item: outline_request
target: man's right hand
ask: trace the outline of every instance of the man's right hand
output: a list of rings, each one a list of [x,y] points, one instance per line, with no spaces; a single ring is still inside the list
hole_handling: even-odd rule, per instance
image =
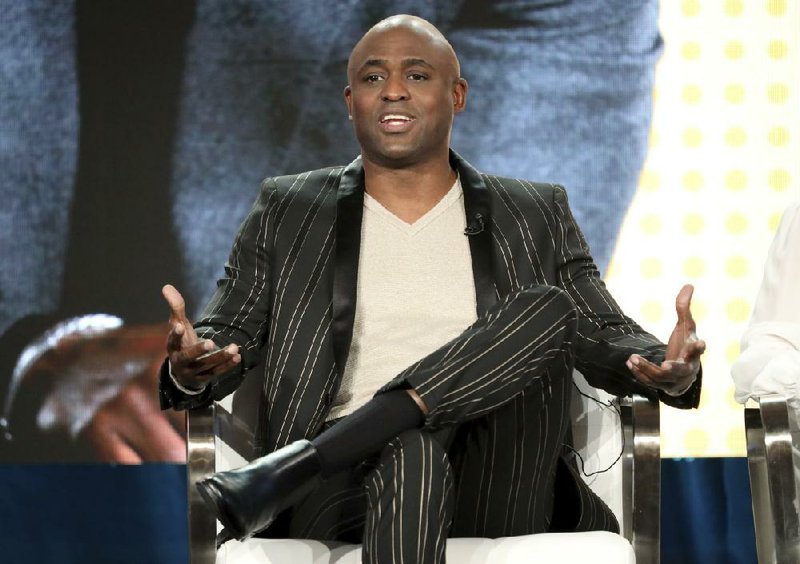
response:
[[[232,344],[220,349],[213,341],[206,339],[200,340],[185,313],[185,301],[176,288],[169,284],[162,287],[162,293],[171,310],[169,321],[170,329],[167,340],[167,351],[172,373],[177,382],[189,389],[202,389],[216,376],[228,371],[241,361],[238,347]]]

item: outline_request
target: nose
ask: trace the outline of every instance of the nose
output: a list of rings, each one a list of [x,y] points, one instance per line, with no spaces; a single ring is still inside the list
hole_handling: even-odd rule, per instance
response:
[[[384,81],[381,93],[382,101],[401,101],[409,99],[409,92],[405,83],[402,77],[398,75],[391,75]]]

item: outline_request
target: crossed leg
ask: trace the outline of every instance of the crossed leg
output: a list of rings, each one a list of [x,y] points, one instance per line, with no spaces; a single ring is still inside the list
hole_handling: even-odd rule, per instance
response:
[[[404,371],[381,391],[413,386],[430,408],[423,429],[405,431],[390,441],[379,455],[337,476],[297,508],[293,536],[363,541],[363,562],[443,562],[446,536],[506,536],[548,531],[552,521],[554,488],[561,449],[568,422],[575,312],[572,301],[557,287],[531,286],[510,295],[457,338]]]

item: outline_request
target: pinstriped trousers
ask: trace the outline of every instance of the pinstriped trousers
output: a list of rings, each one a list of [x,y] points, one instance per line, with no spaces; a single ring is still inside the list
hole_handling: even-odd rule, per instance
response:
[[[430,409],[423,427],[396,435],[380,453],[351,469],[331,477],[322,487],[294,509],[289,532],[292,537],[362,542],[364,563],[443,563],[447,536],[507,536],[549,531],[554,514],[553,501],[557,465],[565,465],[559,458],[568,423],[573,363],[572,343],[576,329],[576,310],[569,296],[557,287],[536,285],[511,293],[452,341],[406,369],[379,392],[400,388],[414,387]],[[576,518],[574,522],[557,524],[568,529],[613,528],[613,524]]]

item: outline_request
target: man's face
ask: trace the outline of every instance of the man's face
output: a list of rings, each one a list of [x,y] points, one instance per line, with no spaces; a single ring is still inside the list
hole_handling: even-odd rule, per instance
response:
[[[449,47],[424,33],[407,27],[399,26],[384,30],[370,32],[354,49],[348,70],[350,84],[345,90],[345,98],[364,158],[381,165],[394,168],[417,164],[446,155],[454,114],[463,110],[466,97],[466,82],[458,77],[457,63]]]

